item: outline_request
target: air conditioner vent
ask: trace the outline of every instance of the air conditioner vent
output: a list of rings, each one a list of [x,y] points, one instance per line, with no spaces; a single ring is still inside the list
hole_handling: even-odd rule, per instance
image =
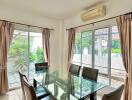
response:
[[[96,18],[105,16],[106,14],[106,10],[105,6],[101,5],[102,6],[97,6],[90,9],[84,11],[81,15],[81,19],[84,21],[86,21],[91,20]]]

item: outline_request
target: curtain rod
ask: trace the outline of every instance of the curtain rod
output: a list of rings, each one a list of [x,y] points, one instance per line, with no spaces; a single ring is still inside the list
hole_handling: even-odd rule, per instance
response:
[[[93,24],[94,25],[96,23],[102,22],[108,20],[116,18],[120,16],[122,15],[119,15],[117,16],[116,16],[104,19],[90,23],[87,24],[74,27],[71,27],[73,28],[77,28],[89,25]],[[123,15],[126,15],[132,13],[132,12],[128,12],[130,13],[122,14]],[[67,30],[71,29],[71,28],[67,28],[69,29],[65,29]]]
[[[34,27],[44,29],[43,27],[42,27],[31,25],[20,23],[10,21],[4,20],[0,20],[0,21],[4,21],[13,23],[21,25]],[[47,29],[51,30],[55,30],[53,29],[47,28]]]

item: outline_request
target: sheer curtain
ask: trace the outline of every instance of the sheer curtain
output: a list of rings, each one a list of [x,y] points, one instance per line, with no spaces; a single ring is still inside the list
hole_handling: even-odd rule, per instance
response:
[[[0,21],[0,93],[5,94],[8,90],[8,85],[7,70],[7,55],[10,44],[13,36],[14,26],[14,24],[10,22],[4,21]]]
[[[121,49],[122,53],[122,57],[124,65],[124,66],[126,70],[127,75],[125,83],[124,98],[124,100],[132,100],[132,13],[128,13],[130,14],[126,14],[119,17],[117,17],[117,23],[120,35]]]
[[[42,42],[44,51],[44,55],[45,59],[48,63],[49,67],[50,65],[50,30],[48,28],[44,28],[42,32]]]

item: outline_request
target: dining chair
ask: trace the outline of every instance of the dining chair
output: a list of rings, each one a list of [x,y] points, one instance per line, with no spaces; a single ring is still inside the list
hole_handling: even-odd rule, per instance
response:
[[[98,69],[95,69],[87,67],[83,67],[83,69],[82,76],[87,79],[94,80],[92,81],[97,81],[98,75]]]
[[[48,62],[45,62],[41,63],[35,63],[35,71],[39,71],[48,69]]]
[[[124,88],[124,85],[122,85],[113,91],[107,94],[105,94],[103,95],[102,100],[120,100],[121,98],[122,93]]]
[[[34,88],[37,98],[40,99],[49,95],[50,95],[42,86],[38,86],[40,87]],[[27,75],[22,74],[19,70],[19,73],[21,85],[23,95],[23,99],[25,100],[25,95],[23,81],[23,77],[27,82],[28,80],[26,76]]]
[[[33,87],[27,80],[24,76],[22,79],[23,83],[23,85],[25,96],[25,100],[55,100],[53,96],[49,95],[45,97],[40,99],[40,98],[37,97],[35,91]]]
[[[87,67],[83,67],[82,77],[86,79],[91,79],[89,80],[96,81],[97,83],[98,73],[98,69],[95,69]],[[97,95],[95,91],[94,93],[90,94],[90,100],[97,100]],[[89,99],[89,96],[88,97]]]
[[[75,75],[79,75],[80,70],[81,66],[73,64],[71,64],[69,71],[70,73]]]
[[[25,100],[25,96],[23,82],[22,84],[22,79],[24,76],[26,80],[28,80],[26,76],[19,71],[20,82],[21,82],[22,94],[24,96],[22,96],[24,100]]]
[[[35,63],[35,72],[47,70],[48,68],[48,62],[45,62],[41,63]],[[36,89],[37,85],[37,84],[36,80],[33,80],[33,85]]]

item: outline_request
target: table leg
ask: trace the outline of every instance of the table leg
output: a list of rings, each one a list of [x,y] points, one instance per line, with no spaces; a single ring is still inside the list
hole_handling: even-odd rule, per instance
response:
[[[90,94],[90,100],[97,100],[96,93],[95,91],[94,93]]]
[[[37,86],[37,82],[34,78],[33,81],[33,85],[35,89]]]

